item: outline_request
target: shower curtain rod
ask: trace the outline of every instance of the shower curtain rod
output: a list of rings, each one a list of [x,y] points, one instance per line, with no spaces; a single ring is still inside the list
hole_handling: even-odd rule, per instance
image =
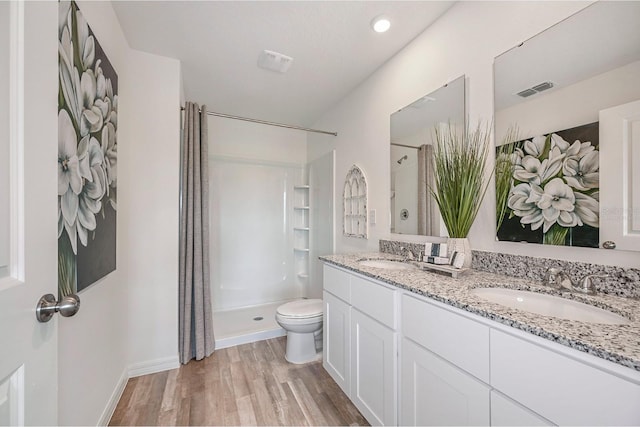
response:
[[[299,130],[330,135],[337,136],[337,132],[333,132],[302,127],[298,126],[279,123],[237,116],[207,111],[206,114],[209,115],[219,117],[232,119],[267,125]],[[185,108],[181,106],[181,111],[185,111]]]
[[[402,147],[407,148],[414,149],[418,150],[420,148],[418,147],[407,145],[395,143],[390,143],[390,145]]]

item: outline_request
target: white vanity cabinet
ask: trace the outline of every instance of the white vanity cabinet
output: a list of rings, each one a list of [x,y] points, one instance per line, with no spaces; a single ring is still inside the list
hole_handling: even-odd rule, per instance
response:
[[[323,273],[324,281],[324,321],[323,366],[369,422],[373,425],[397,425],[397,334],[395,330],[397,322],[397,297],[399,290],[390,286],[385,286],[325,264]]]
[[[400,288],[396,288],[325,264],[325,367],[371,424],[432,425],[640,425],[640,372],[570,348]]]

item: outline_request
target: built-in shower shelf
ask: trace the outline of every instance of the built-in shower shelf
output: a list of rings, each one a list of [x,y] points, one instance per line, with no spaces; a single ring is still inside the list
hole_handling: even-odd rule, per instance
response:
[[[302,284],[306,284],[308,281],[310,250],[310,217],[312,214],[310,207],[310,185],[301,183],[294,185],[294,198],[293,202],[294,216],[293,229],[296,279]]]

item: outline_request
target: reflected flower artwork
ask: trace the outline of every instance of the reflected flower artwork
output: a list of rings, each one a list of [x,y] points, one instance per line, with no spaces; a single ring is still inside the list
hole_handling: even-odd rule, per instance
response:
[[[511,189],[508,196],[506,211],[498,229],[498,240],[572,246],[599,247],[599,127],[597,122],[581,126],[531,138],[513,143],[511,161],[513,168]]]

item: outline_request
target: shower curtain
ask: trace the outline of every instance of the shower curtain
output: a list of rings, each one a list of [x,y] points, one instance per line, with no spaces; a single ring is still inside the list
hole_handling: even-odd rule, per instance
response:
[[[418,149],[418,234],[422,235],[439,236],[438,215],[437,205],[434,200],[430,192],[430,188],[434,186],[433,167],[433,145],[422,144]]]
[[[185,106],[185,115],[181,158],[182,159],[180,233],[179,288],[179,354],[181,363],[185,364],[193,358],[199,360],[210,355],[214,350],[214,341],[210,285],[209,246],[209,217],[208,140],[206,106],[198,107],[196,103],[187,102]]]

